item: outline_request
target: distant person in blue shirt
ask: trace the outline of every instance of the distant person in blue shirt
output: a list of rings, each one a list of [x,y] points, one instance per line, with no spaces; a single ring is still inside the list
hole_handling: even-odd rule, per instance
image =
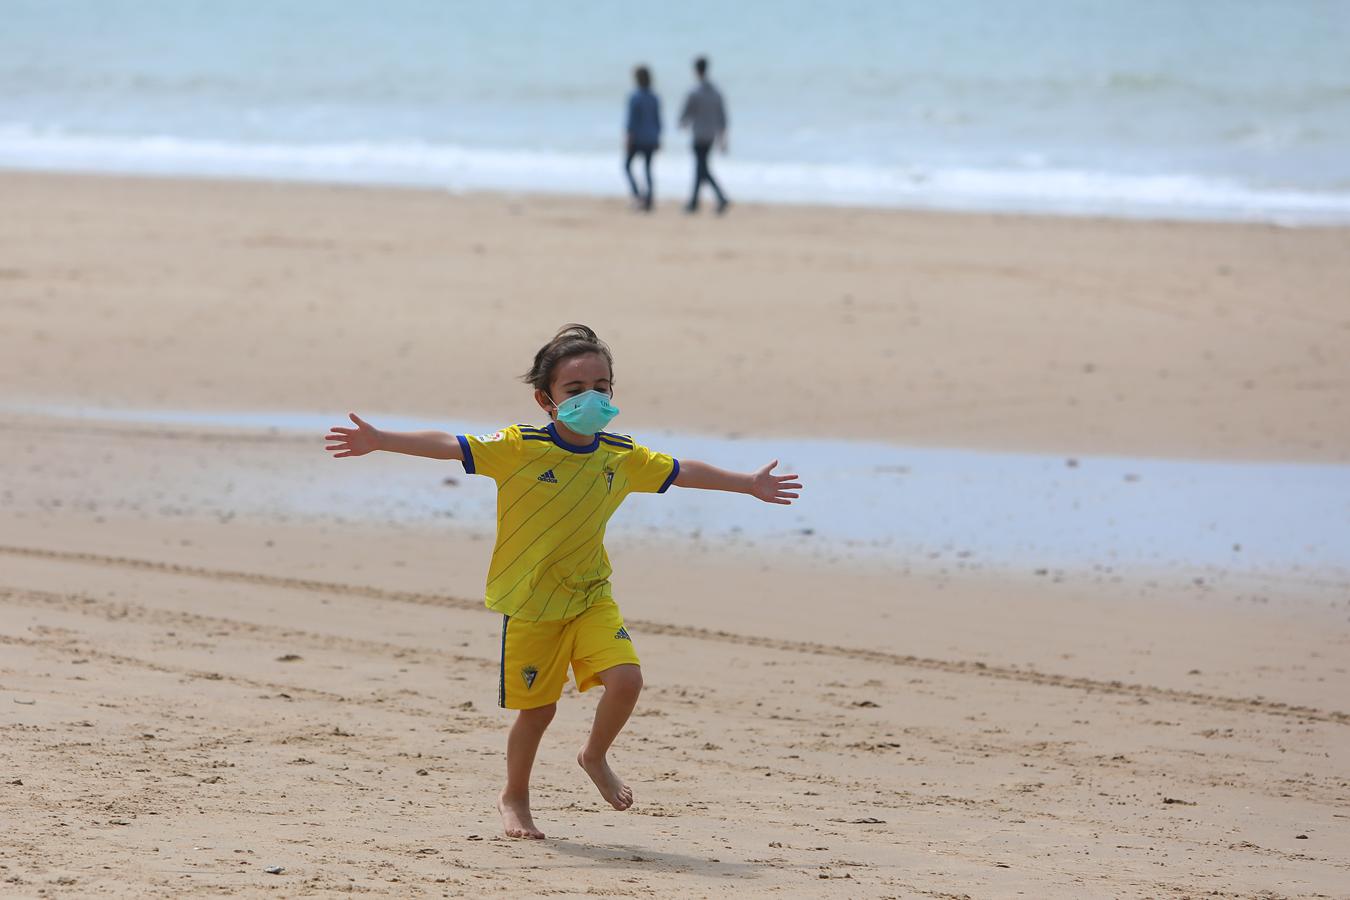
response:
[[[651,168],[652,155],[659,149],[661,132],[661,120],[659,99],[651,90],[651,75],[647,66],[639,66],[633,71],[637,87],[629,97],[627,106],[625,171],[632,191],[634,207],[649,212],[653,205],[653,182]],[[645,192],[640,190],[631,170],[633,159],[641,155],[644,164],[646,185]]]
[[[717,213],[722,214],[730,204],[709,169],[709,156],[714,142],[719,143],[723,152],[727,152],[727,117],[725,104],[720,92],[707,78],[708,59],[701,56],[694,61],[694,70],[699,83],[689,94],[680,117],[680,126],[691,128],[696,164],[693,193],[684,211],[691,213],[698,211],[700,188],[705,181],[717,197]]]

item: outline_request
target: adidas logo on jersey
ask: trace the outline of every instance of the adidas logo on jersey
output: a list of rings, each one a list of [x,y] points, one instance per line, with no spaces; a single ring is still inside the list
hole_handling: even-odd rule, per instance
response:
[[[538,476],[537,480],[544,483],[557,484],[558,480],[551,469],[550,469]]]

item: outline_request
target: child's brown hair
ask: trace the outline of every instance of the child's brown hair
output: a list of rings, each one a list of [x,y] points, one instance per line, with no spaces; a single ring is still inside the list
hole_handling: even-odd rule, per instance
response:
[[[521,377],[523,381],[546,394],[550,391],[552,375],[559,362],[571,357],[594,352],[604,357],[610,369],[612,386],[613,361],[610,349],[589,326],[573,323],[565,326],[557,332],[553,338],[536,353],[531,369]]]

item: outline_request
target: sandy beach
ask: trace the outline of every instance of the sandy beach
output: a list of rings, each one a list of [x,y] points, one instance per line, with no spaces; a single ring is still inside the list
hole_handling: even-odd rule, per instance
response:
[[[874,438],[908,444],[1200,458],[1350,461],[1350,230],[746,206],[727,219],[631,216],[615,201],[247,183],[1,175],[5,349],[0,372],[8,396],[26,400],[131,407],[382,411],[525,422],[536,412],[517,380],[534,350],[565,320],[590,322],[619,350],[616,387],[628,430],[670,426],[720,433]]]
[[[240,501],[256,471],[321,485],[335,466],[357,466],[372,481],[413,464],[448,498],[465,488],[458,463],[325,459],[320,438],[272,429],[80,417],[82,410],[395,414],[474,422],[537,420],[519,376],[536,347],[565,321],[589,322],[614,346],[622,431],[677,429],[709,435],[876,440],[902,445],[1094,456],[1350,463],[1350,230],[744,206],[723,219],[631,215],[616,201],[275,184],[0,174],[0,394],[4,477],[0,487],[0,892],[10,896],[314,896],[350,892],[408,896],[1291,897],[1350,897],[1350,582],[1321,570],[1194,573],[1097,568],[1048,572],[945,559],[926,565],[857,559],[761,540],[725,547],[689,536],[611,533],[616,591],[643,659],[647,690],[614,758],[638,797],[629,813],[609,811],[573,761],[597,696],[567,693],[536,767],[535,813],[548,841],[503,840],[493,805],[509,716],[494,706],[500,621],[480,601],[493,522],[379,517],[354,507],[266,513]],[[224,482],[218,499],[188,488],[208,476]]]

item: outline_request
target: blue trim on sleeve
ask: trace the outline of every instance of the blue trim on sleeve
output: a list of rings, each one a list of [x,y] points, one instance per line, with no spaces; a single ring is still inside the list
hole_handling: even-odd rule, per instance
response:
[[[672,471],[666,480],[658,490],[657,493],[665,493],[669,487],[673,484],[678,475],[680,468],[679,460],[672,458],[673,466]]]
[[[463,455],[463,464],[466,474],[476,474],[476,469],[471,449],[466,435],[456,435],[457,439]]]

